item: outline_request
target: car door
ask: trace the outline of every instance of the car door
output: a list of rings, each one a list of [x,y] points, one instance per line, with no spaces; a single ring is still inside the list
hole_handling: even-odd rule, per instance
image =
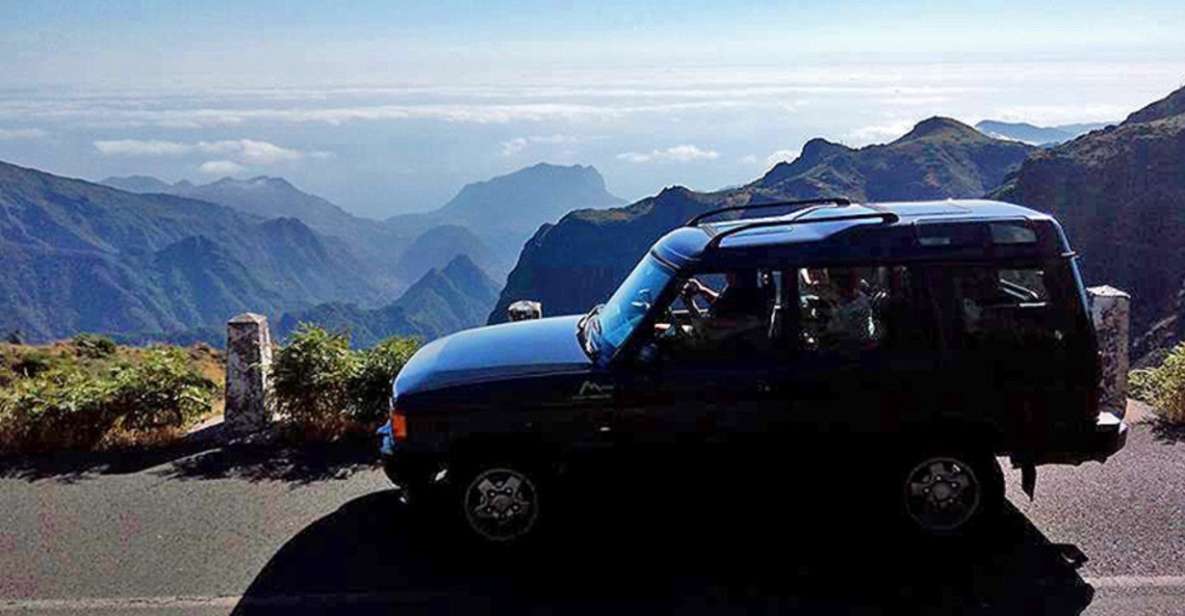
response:
[[[843,298],[831,299],[824,297],[832,292],[802,272],[785,280],[797,280],[797,289],[788,284],[797,301],[788,304],[799,309],[797,314],[786,320],[784,340],[789,350],[770,381],[785,412],[770,423],[769,432],[782,434],[786,440],[802,446],[784,449],[803,454],[853,452],[866,453],[882,445],[891,446],[892,437],[931,406],[934,372],[941,359],[925,267],[903,265],[846,268],[857,278],[859,293],[852,293],[856,317],[847,317],[846,327],[859,327],[860,336],[845,337],[836,321],[844,318],[833,304],[842,304]],[[840,268],[828,268],[836,278]]]

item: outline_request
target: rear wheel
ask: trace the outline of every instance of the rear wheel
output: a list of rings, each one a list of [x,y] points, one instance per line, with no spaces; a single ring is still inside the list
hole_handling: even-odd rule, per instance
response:
[[[900,478],[902,511],[909,526],[924,536],[938,538],[971,536],[984,529],[998,515],[1004,499],[1004,485],[1001,470],[990,454],[967,451],[932,451],[911,457]]]

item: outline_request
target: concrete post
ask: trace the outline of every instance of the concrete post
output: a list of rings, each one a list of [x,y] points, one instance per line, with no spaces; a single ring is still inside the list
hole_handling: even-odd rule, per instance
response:
[[[1130,330],[1130,296],[1121,290],[1108,286],[1099,286],[1087,288],[1090,299],[1091,316],[1097,332],[1102,359],[1103,389],[1101,404],[1102,410],[1111,412],[1123,417],[1126,407],[1127,379],[1129,368]]]
[[[263,315],[244,313],[229,319],[227,326],[227,357],[224,425],[226,434],[231,437],[240,436],[260,431],[269,425],[274,407],[269,379],[272,351],[267,318]]]

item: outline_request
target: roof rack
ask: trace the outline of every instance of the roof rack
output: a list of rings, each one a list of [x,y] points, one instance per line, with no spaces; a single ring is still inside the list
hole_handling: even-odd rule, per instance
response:
[[[775,227],[840,221],[872,219],[877,218],[881,220],[883,224],[891,224],[900,220],[897,214],[886,209],[871,207],[874,211],[870,213],[852,214],[814,218],[772,219],[762,220],[728,229],[711,237],[705,250],[718,248],[721,242],[728,237],[743,232],[759,228]]]
[[[799,200],[791,200],[726,207],[708,211],[692,218],[683,226],[696,226],[705,218],[728,212],[804,205],[825,205],[830,204],[840,207],[851,205],[850,199],[839,197],[835,198],[822,198]]]

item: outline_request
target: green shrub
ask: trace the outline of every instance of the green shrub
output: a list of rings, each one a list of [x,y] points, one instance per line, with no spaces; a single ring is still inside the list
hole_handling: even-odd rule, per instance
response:
[[[1185,343],[1181,343],[1171,350],[1159,366],[1149,369],[1133,370],[1129,375],[1129,390],[1131,396],[1151,404],[1164,419],[1177,423],[1185,423]]]
[[[87,370],[77,363],[60,362],[30,378],[18,378],[0,392],[0,451],[38,451],[60,449],[91,449],[113,430],[140,431],[184,427],[202,415],[211,412],[216,387],[214,383],[200,374],[188,362],[180,348],[156,347],[145,351],[135,362],[104,366],[103,370]]]
[[[55,370],[44,372],[33,378],[19,379],[0,394],[0,449],[12,451],[36,451],[55,448],[88,448],[97,442],[111,425],[114,418],[105,404],[110,395],[110,384],[92,377],[76,367],[66,366]]]
[[[94,359],[99,359],[111,356],[115,353],[117,347],[115,343],[111,338],[105,336],[94,334],[85,333],[76,335],[71,339],[78,355],[82,357]]]
[[[180,347],[152,347],[137,362],[117,368],[112,375],[112,396],[109,404],[125,429],[143,430],[167,427],[184,427],[211,411],[217,385],[190,365],[186,354]]]
[[[349,347],[348,334],[329,332],[319,327],[301,324],[288,343],[277,351],[272,366],[272,383],[279,411],[288,420],[298,425],[323,428],[331,430],[340,424],[349,405],[348,384],[356,372],[357,359]]]
[[[418,340],[406,338],[390,338],[367,350],[350,350],[348,333],[331,333],[314,325],[302,324],[291,337],[289,343],[278,350],[273,361],[271,377],[278,408],[283,418],[305,438],[335,437],[348,430],[380,421],[385,417],[392,379],[418,348]]]
[[[419,347],[419,341],[413,338],[404,338],[392,337],[381,342],[372,348],[361,352],[356,372],[349,384],[350,400],[349,414],[356,420],[371,423],[381,421],[386,417],[393,379]]]
[[[18,377],[28,378],[32,378],[49,371],[55,367],[55,360],[51,354],[41,350],[34,350],[25,353],[16,358],[11,367],[11,371],[15,373]]]

